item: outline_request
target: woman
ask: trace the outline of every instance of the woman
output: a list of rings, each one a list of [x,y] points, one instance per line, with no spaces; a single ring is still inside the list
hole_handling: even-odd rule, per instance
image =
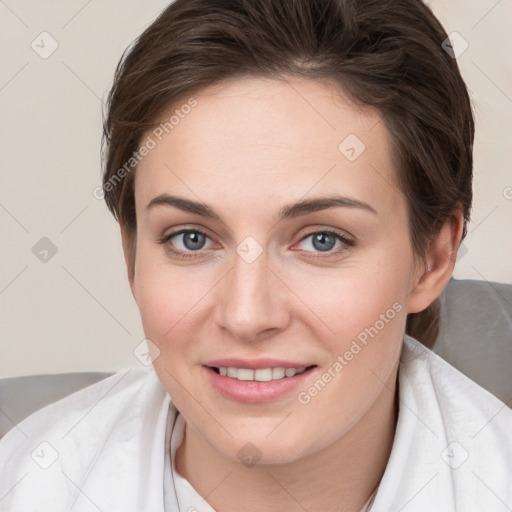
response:
[[[0,449],[3,464],[0,503],[4,510],[243,511],[502,511],[512,507],[511,412],[499,401],[420,344],[431,345],[437,334],[436,300],[452,275],[457,250],[466,230],[471,204],[473,121],[469,97],[455,60],[441,46],[448,36],[429,9],[419,0],[370,1],[312,0],[177,0],[143,33],[121,61],[111,90],[105,127],[104,199],[120,224],[129,282],[140,311],[153,368],[125,370],[34,414],[3,439]]]

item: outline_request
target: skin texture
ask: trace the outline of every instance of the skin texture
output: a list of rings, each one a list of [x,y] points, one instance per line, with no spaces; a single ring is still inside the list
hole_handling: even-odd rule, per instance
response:
[[[424,310],[441,292],[451,275],[462,228],[460,212],[447,222],[421,262],[414,257],[410,243],[406,200],[396,184],[388,131],[377,111],[352,104],[334,84],[294,79],[287,81],[247,78],[220,83],[194,95],[198,105],[141,161],[136,172],[135,188],[137,231],[135,263],[130,259],[128,235],[121,230],[131,288],[141,313],[145,334],[153,342],[154,366],[158,376],[186,421],[185,439],[177,452],[177,469],[217,511],[319,511],[358,511],[381,480],[391,450],[397,417],[396,378],[407,313]],[[207,382],[202,365],[207,361],[225,357],[252,359],[269,357],[317,365],[304,386],[284,397],[266,403],[248,404],[224,398]],[[298,401],[297,392],[306,390],[350,348],[352,341],[390,309],[401,309],[306,406]],[[357,207],[330,208],[291,219],[275,220],[283,204],[335,194],[368,203],[376,213]],[[150,201],[164,193],[210,204],[220,216],[220,222],[164,204],[146,208]],[[356,134],[367,148],[352,162],[337,147],[349,134]],[[354,243],[350,245],[329,239],[325,253],[308,235],[334,229]],[[187,235],[178,235],[161,244],[162,237],[183,228],[199,229],[208,235],[203,243],[185,245]],[[250,264],[237,253],[237,247],[250,235],[263,252]],[[262,455],[256,466],[246,467],[236,454],[250,441]],[[179,259],[170,248],[197,257]],[[161,117],[167,120],[177,106]]]

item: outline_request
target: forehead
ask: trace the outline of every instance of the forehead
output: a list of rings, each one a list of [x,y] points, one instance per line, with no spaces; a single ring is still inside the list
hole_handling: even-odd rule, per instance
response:
[[[332,83],[292,79],[285,81],[257,78],[245,78],[224,82],[204,89],[193,96],[193,103],[186,98],[161,116],[162,125],[145,133],[144,140],[149,137],[156,143],[139,164],[136,174],[136,202],[140,208],[158,194],[174,192],[193,194],[208,202],[222,201],[227,207],[243,201],[243,205],[258,204],[266,197],[287,200],[329,191],[342,192],[368,202],[376,202],[383,208],[392,208],[399,194],[390,153],[389,134],[378,111],[356,105],[345,96],[341,88]]]

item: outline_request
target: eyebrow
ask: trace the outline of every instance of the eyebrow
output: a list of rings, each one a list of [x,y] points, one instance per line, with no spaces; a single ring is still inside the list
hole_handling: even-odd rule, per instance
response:
[[[376,215],[378,215],[376,210],[368,204],[357,199],[340,196],[329,196],[304,200],[281,207],[277,217],[277,221],[295,218],[326,209],[338,207],[354,208],[364,210]],[[145,209],[151,209],[156,206],[163,205],[173,206],[184,211],[216,220],[221,221],[220,215],[209,204],[194,201],[183,197],[166,194],[161,194],[150,201]]]

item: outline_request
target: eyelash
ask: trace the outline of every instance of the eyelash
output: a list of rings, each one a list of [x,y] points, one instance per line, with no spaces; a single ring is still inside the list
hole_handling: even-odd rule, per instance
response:
[[[321,234],[329,235],[342,242],[345,246],[333,251],[327,251],[324,253],[319,253],[316,255],[307,256],[310,258],[327,258],[336,256],[351,247],[355,246],[355,242],[347,238],[339,232],[331,230],[320,230],[311,232],[305,235],[299,242],[301,242],[314,235]],[[179,235],[189,233],[198,233],[208,238],[210,237],[205,232],[200,229],[182,229],[168,234],[159,239],[158,242],[163,245],[167,244],[173,238]],[[165,248],[178,258],[187,259],[191,258],[194,259],[200,257],[199,251],[194,251],[191,253],[185,253],[172,249],[169,245]]]

